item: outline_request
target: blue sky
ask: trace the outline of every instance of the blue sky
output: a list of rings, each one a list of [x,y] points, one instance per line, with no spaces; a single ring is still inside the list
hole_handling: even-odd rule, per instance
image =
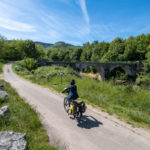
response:
[[[0,33],[9,39],[31,39],[35,41],[39,41],[51,43],[54,43],[58,41],[64,41],[76,45],[81,45],[87,42],[93,42],[94,40],[103,41],[110,41],[117,37],[127,38],[131,35],[135,36],[144,33],[150,33],[150,0],[0,0]]]

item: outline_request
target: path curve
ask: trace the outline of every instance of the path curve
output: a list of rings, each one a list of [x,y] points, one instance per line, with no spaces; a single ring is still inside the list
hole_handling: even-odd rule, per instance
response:
[[[20,96],[24,98],[32,107],[34,107],[39,114],[45,127],[46,128],[51,141],[53,145],[58,145],[60,149],[75,150],[150,150],[150,136],[146,132],[139,129],[133,129],[127,126],[122,123],[117,123],[120,121],[115,121],[112,119],[108,119],[107,115],[102,115],[102,113],[95,110],[88,106],[87,112],[85,113],[84,122],[80,125],[74,120],[69,118],[69,116],[64,112],[63,105],[63,96],[56,93],[46,88],[34,84],[19,77],[12,71],[11,64],[6,64],[4,67],[4,71],[3,76],[4,80],[10,83],[12,87],[16,89]]]

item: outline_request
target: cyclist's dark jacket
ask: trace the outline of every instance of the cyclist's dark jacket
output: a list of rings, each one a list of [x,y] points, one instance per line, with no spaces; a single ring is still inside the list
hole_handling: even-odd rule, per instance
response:
[[[62,93],[67,92],[65,91],[69,90],[68,95],[68,99],[70,100],[74,100],[78,98],[77,87],[76,85],[71,85],[65,89]]]

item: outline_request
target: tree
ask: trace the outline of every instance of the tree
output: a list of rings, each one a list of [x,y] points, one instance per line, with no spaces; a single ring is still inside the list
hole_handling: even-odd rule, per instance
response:
[[[41,44],[37,44],[36,46],[37,56],[35,57],[41,58],[45,57],[46,53],[45,54],[44,49],[42,45]]]
[[[36,69],[38,66],[37,60],[36,62],[33,58],[25,58],[25,59],[21,61],[20,65],[24,67],[28,70],[30,71]]]
[[[91,60],[92,52],[92,48],[90,43],[89,42],[85,44],[84,43],[83,50],[81,56],[81,60],[86,61],[90,61]]]
[[[75,49],[70,52],[70,59],[72,60],[79,61],[82,53],[82,49],[80,48],[76,49]]]
[[[109,48],[108,52],[104,55],[103,60],[108,61],[118,61],[123,60],[123,55],[125,47],[124,42],[124,40],[120,38],[117,38],[111,42]]]
[[[4,36],[0,35],[0,59],[3,59],[3,56],[4,48],[3,48],[6,41],[6,38]]]
[[[124,60],[128,60],[132,61],[137,60],[138,56],[138,52],[136,51],[137,47],[136,39],[134,37],[130,36],[126,41],[125,39],[125,47],[124,56]]]
[[[137,46],[136,50],[138,54],[138,55],[137,59],[140,60],[144,60],[145,58],[146,52],[147,54],[147,49],[148,43],[146,39],[146,36],[143,34],[136,37],[136,42]]]
[[[144,62],[143,60],[144,68],[144,73],[148,74],[146,73],[150,74],[150,53],[149,51],[146,55],[146,59],[147,58]]]
[[[100,61],[100,50],[101,50],[98,44],[99,43],[95,44],[93,48],[92,47],[92,52],[91,61],[94,62]]]
[[[35,46],[35,43],[31,40],[25,40],[22,45],[22,49],[25,53],[25,56],[31,58],[38,58],[38,52]]]

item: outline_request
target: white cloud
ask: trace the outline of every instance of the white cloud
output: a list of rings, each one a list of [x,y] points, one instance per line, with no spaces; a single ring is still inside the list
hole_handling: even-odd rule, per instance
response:
[[[58,40],[59,38],[59,41],[62,37],[62,35],[58,32],[55,30],[50,30],[48,31],[49,39],[52,41],[50,42],[54,42]]]
[[[47,32],[49,35],[49,39],[51,39],[51,41],[67,40],[66,37],[72,39],[76,38],[76,39],[80,40],[84,40],[87,39],[88,36],[90,32],[90,28],[89,25],[86,25],[82,23],[74,24],[72,24],[74,23],[69,21],[64,18],[59,18],[58,16],[50,14],[51,13],[48,13],[49,15],[42,13],[44,14],[40,17],[42,21],[45,25]]]
[[[17,8],[19,7],[13,6],[10,2],[12,1],[7,2],[6,0],[4,1],[5,0],[1,1],[0,2],[0,18],[15,18],[19,16],[24,16],[25,13],[22,11],[22,9]],[[17,5],[18,4],[16,1],[16,4],[13,0],[13,3]]]
[[[13,31],[30,32],[34,32],[36,31],[35,27],[27,23],[24,23],[24,21],[19,21],[21,20],[19,19],[23,20],[23,17],[25,17],[25,11],[24,13],[23,9],[19,8],[19,1],[17,0],[13,0],[13,2],[12,2],[8,0],[1,0],[0,5],[0,27],[6,29]]]
[[[86,6],[86,0],[79,0],[79,3],[84,16],[84,18],[87,24],[91,23],[90,22],[89,15],[88,17],[88,12]]]
[[[45,24],[45,28],[47,31],[49,38],[51,42],[55,42],[59,40],[62,40],[60,39],[64,36],[63,33],[64,28],[63,30],[63,24],[62,24],[54,17],[50,15],[45,15],[40,17],[41,19]]]
[[[15,31],[30,32],[35,32],[36,31],[35,27],[31,26],[31,25],[16,21],[11,19],[5,18],[0,18],[0,27],[11,30]]]

